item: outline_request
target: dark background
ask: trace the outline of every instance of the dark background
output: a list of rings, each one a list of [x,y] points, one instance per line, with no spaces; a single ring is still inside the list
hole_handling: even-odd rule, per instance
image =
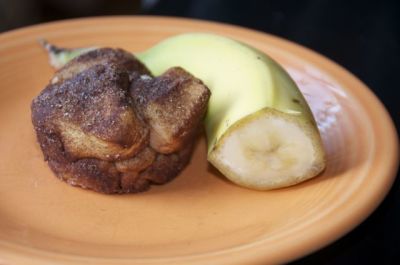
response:
[[[399,65],[400,55],[400,4],[395,1],[343,1],[313,0],[298,1],[212,0],[144,0],[140,1],[126,0],[0,0],[0,32],[24,26],[43,22],[76,17],[106,15],[128,15],[141,14],[177,16],[203,19],[228,23],[248,27],[280,36],[308,47],[326,56],[342,65],[368,85],[386,106],[395,122],[398,132],[400,127],[399,88],[400,69]],[[389,194],[381,205],[368,219],[347,235],[329,246],[292,264],[400,264],[400,181],[398,177]]]

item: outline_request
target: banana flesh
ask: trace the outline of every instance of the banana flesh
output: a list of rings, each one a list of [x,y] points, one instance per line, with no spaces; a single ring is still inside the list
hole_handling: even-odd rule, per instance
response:
[[[239,185],[254,189],[264,190],[284,187],[296,184],[317,175],[324,167],[323,157],[324,157],[323,151],[318,140],[319,135],[313,130],[305,130],[306,126],[311,126],[288,115],[269,108],[265,108],[255,113],[247,116],[232,126],[221,139],[209,156],[209,160],[213,162],[225,176],[230,176],[231,180]]]

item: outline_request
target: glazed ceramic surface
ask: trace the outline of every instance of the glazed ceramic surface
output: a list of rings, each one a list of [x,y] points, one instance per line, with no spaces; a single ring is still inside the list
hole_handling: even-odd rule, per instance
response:
[[[328,244],[353,228],[368,216],[382,200],[393,182],[398,164],[398,143],[393,124],[383,106],[365,85],[344,69],[326,58],[296,44],[265,34],[233,26],[190,20],[153,17],[110,17],[57,22],[25,28],[0,35],[0,264],[8,264],[261,264],[286,262],[307,254]],[[327,155],[327,167],[323,174],[312,180],[293,187],[267,192],[255,191],[239,187],[225,180],[206,160],[205,140],[200,138],[190,164],[175,180],[166,185],[153,187],[146,193],[125,195],[105,195],[69,186],[55,177],[47,166],[35,138],[30,116],[30,102],[48,82],[54,71],[49,65],[46,54],[37,42],[40,37],[58,45],[68,47],[101,46],[120,47],[133,52],[145,50],[166,37],[185,32],[212,32],[237,39],[266,52],[285,67],[304,93],[311,106],[321,131]]]

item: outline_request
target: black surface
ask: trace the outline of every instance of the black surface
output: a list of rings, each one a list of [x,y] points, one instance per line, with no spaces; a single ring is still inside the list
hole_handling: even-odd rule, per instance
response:
[[[342,65],[368,85],[386,106],[395,122],[397,129],[400,129],[400,100],[399,93],[400,87],[397,81],[400,77],[399,61],[400,57],[400,10],[398,1],[340,1],[316,0],[294,1],[216,0],[162,0],[150,8],[140,11],[137,1],[122,0],[118,1],[94,0],[77,1],[25,0],[6,1],[0,0],[0,31],[38,22],[82,16],[137,13],[146,14],[190,17],[222,22],[243,26],[280,36],[308,47],[326,56]],[[334,243],[306,257],[296,261],[292,264],[400,264],[400,182],[398,178],[389,194],[381,205],[368,219],[347,235]]]

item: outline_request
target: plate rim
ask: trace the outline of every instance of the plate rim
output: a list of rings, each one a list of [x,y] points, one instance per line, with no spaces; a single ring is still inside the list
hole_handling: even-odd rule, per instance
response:
[[[311,253],[335,241],[350,231],[368,217],[381,203],[392,186],[395,179],[399,164],[399,145],[397,133],[391,116],[377,96],[357,77],[352,73],[331,59],[309,48],[296,43],[287,39],[256,30],[240,26],[217,22],[213,22],[199,19],[182,18],[165,16],[149,16],[141,15],[139,16],[110,16],[69,19],[52,22],[48,22],[34,25],[5,32],[0,34],[0,43],[10,38],[18,38],[18,36],[43,28],[73,23],[83,23],[98,20],[106,21],[109,20],[119,20],[123,21],[127,20],[136,21],[141,20],[143,24],[147,21],[161,20],[171,22],[200,24],[204,26],[208,25],[215,27],[228,29],[232,31],[236,31],[245,32],[250,35],[254,35],[258,38],[265,38],[265,36],[277,43],[284,44],[282,50],[288,46],[292,46],[294,50],[300,50],[308,54],[306,61],[312,62],[315,60],[322,62],[326,67],[334,69],[336,73],[328,72],[334,76],[340,75],[344,75],[348,77],[347,79],[356,84],[351,90],[356,89],[366,99],[376,106],[375,113],[379,111],[379,116],[382,118],[381,123],[383,123],[388,131],[387,136],[393,144],[390,166],[383,175],[387,176],[385,189],[381,190],[379,194],[375,194],[374,204],[364,209],[363,214],[359,215],[344,227],[335,233],[335,237],[331,237],[318,245],[311,247],[307,246],[307,251],[303,250],[286,260],[278,260],[281,262],[286,262]],[[33,249],[37,254],[36,260],[45,262],[49,260],[41,254],[52,254],[47,257],[55,256],[66,258],[71,261],[71,256],[58,253],[52,253],[42,250]],[[0,242],[0,256],[18,259],[20,253],[25,252],[20,250],[11,249],[5,251],[4,245]],[[261,251],[257,251],[258,255],[247,256],[247,261],[256,263],[267,259]],[[184,258],[182,262],[195,262],[190,257],[197,259],[194,254],[189,256],[179,256],[189,258],[189,260]],[[87,257],[89,261],[96,257]],[[216,251],[218,255],[222,251]],[[314,59],[310,61],[310,57]]]

